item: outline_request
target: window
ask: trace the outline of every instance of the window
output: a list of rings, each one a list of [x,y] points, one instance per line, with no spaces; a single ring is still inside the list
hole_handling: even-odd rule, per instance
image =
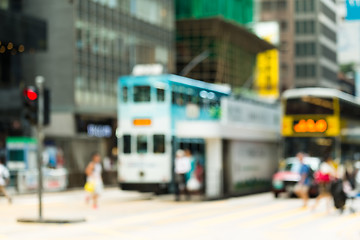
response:
[[[135,86],[134,89],[134,102],[150,102],[150,86]]]
[[[137,153],[147,153],[147,136],[145,135],[138,135],[137,138]]]
[[[296,55],[297,56],[301,57],[302,56],[314,56],[316,53],[316,46],[314,42],[302,42],[300,43],[296,43],[295,49]]]
[[[283,31],[287,31],[288,27],[288,23],[285,21],[281,21],[280,24],[282,32]]]
[[[295,99],[289,99],[286,101],[285,110],[286,114],[290,115],[294,115],[301,114],[299,115],[308,114],[332,114],[334,113],[333,104],[333,100],[330,98],[305,97],[304,97],[299,99],[293,98]]]
[[[295,5],[295,9],[296,13],[297,13],[301,12],[301,8],[300,10],[301,5],[300,7],[301,3],[300,0],[296,0]]]
[[[180,106],[184,105],[184,94],[182,93],[173,91],[172,94],[172,103],[175,104],[180,105]]]
[[[122,98],[124,103],[127,102],[128,98],[128,87],[123,87],[122,92]]]
[[[165,153],[165,135],[155,135],[153,136],[154,150],[153,148],[154,153]]]
[[[296,77],[302,78],[311,77],[315,77],[316,75],[316,68],[314,64],[297,64],[295,69],[295,73]]]
[[[266,11],[272,10],[271,9],[271,4],[273,4],[269,1],[264,1],[262,4],[262,9]]]
[[[314,12],[315,10],[315,0],[308,0],[307,5],[307,12]]]
[[[279,0],[277,4],[277,8],[280,9],[286,9],[287,8],[287,4],[286,0]]]
[[[123,153],[126,154],[130,154],[131,152],[131,136],[129,135],[123,135]]]
[[[164,102],[165,100],[165,91],[166,90],[157,88],[156,91],[157,97],[157,101],[160,102]]]

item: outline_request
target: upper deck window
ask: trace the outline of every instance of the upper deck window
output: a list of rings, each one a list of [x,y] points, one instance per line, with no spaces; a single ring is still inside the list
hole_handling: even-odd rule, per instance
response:
[[[123,87],[122,90],[122,99],[124,103],[127,102],[128,98],[128,87]]]
[[[288,115],[293,115],[314,114],[334,114],[333,99],[329,98],[321,98],[317,97],[305,96],[306,97],[292,99],[288,99],[286,103],[286,107],[285,112]]]
[[[165,90],[163,89],[157,88],[156,91],[157,97],[157,101],[160,102],[164,102],[165,100]]]
[[[150,86],[134,86],[133,91],[134,89],[134,102],[150,102],[151,97],[150,96]]]

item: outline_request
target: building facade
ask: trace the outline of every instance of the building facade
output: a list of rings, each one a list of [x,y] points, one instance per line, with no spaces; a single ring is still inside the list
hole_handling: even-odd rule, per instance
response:
[[[279,21],[281,31],[280,38],[280,57],[281,61],[280,68],[281,90],[284,90],[295,87],[310,87],[314,86],[323,87],[339,88],[337,77],[338,70],[336,45],[337,43],[337,17],[335,0],[297,0],[293,1],[279,0],[262,0],[260,7],[260,21]]]
[[[64,151],[65,165],[68,169],[70,187],[83,184],[83,172],[92,151],[98,151],[112,163],[111,172],[116,169],[117,149],[116,131],[117,81],[119,76],[131,74],[132,67],[137,64],[160,63],[170,72],[174,72],[174,13],[172,0],[76,0],[70,1],[60,0],[24,0],[24,10],[29,13],[35,13],[47,21],[49,26],[48,43],[48,51],[40,55],[32,62],[27,65],[28,78],[32,79],[38,75],[44,76],[47,85],[51,91],[51,125],[45,129],[46,144],[53,144],[60,148]]]
[[[47,36],[47,22],[35,15],[24,13],[22,1],[18,0],[0,0],[0,155],[5,154],[5,143],[7,137],[29,135],[32,127],[25,121],[23,115],[22,88],[28,84],[26,77],[25,65],[23,61],[25,58],[31,61],[40,53],[46,51],[47,45],[46,34]]]
[[[188,19],[177,20],[177,40],[176,44],[177,50],[177,72],[181,75],[211,83],[227,84],[233,88],[234,92],[244,86],[248,80],[252,78],[256,60],[256,55],[260,52],[274,48],[273,45],[261,39],[243,27],[215,16],[214,18]],[[205,56],[200,61],[195,62],[200,56]],[[189,69],[191,65],[194,65]]]

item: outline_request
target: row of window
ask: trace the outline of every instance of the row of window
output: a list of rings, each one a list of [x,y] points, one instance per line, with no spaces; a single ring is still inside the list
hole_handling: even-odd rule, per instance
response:
[[[109,11],[115,11],[117,15],[119,11],[128,14],[142,20],[150,23],[156,25],[169,29],[174,29],[173,19],[174,15],[173,9],[173,5],[172,1],[164,0],[90,0],[80,0],[78,6],[79,10],[79,14],[92,16],[96,13],[100,14],[100,17],[109,15]]]
[[[314,34],[315,32],[315,21],[313,20],[301,20],[297,21],[296,20],[295,27],[296,34]]]
[[[282,10],[287,8],[287,0],[280,0],[274,1],[272,0],[268,1],[270,0],[266,1],[263,1],[262,4],[262,10],[266,11],[273,10]]]
[[[172,103],[178,105],[182,106],[191,103],[198,104],[202,106],[207,104],[213,106],[218,105],[219,101],[215,93],[202,90],[202,91],[198,92],[194,89],[177,86],[174,86],[174,90],[171,94],[172,99]],[[133,86],[133,101],[138,103],[141,102],[151,102],[151,86]],[[165,90],[160,88],[155,88],[156,98],[156,102],[165,102]],[[122,102],[128,102],[129,100],[128,87],[122,87]]]
[[[337,73],[334,71],[324,66],[321,67],[322,74],[321,74],[324,78],[332,81],[336,81],[337,79]]]
[[[316,73],[316,68],[314,64],[296,64],[295,73],[296,77],[302,78],[311,77],[315,77]]]
[[[136,102],[150,102],[151,100],[151,87],[149,86],[134,86],[133,89],[133,101]],[[159,102],[164,102],[165,100],[165,90],[160,88],[156,88],[156,101]],[[122,100],[125,104],[126,101],[127,103],[129,98],[128,93],[128,87],[123,87],[122,90]]]
[[[123,153],[126,154],[131,154],[133,149],[132,148],[132,138],[134,137],[136,140],[135,148],[135,153],[139,153],[142,154],[150,152],[157,154],[165,153],[165,135],[161,134],[156,134],[151,136],[145,135],[139,135],[135,136],[129,135],[123,135]],[[153,145],[153,149],[152,150],[148,149],[149,147],[149,138],[152,138]]]
[[[315,42],[297,42],[295,48],[296,56],[300,57],[309,56],[314,56],[316,53],[316,46]]]
[[[337,37],[337,33],[325,25],[321,23],[321,33],[325,36],[330,39],[335,43],[336,43]]]
[[[336,12],[331,9],[326,5],[322,2],[321,3],[321,9],[324,14],[331,20],[335,23],[336,21]]]
[[[321,47],[322,55],[326,58],[334,63],[338,62],[337,61],[337,55],[336,51],[332,50],[324,45],[321,45]]]
[[[314,12],[315,10],[315,0],[296,0],[295,5],[295,9],[296,13],[305,13]]]

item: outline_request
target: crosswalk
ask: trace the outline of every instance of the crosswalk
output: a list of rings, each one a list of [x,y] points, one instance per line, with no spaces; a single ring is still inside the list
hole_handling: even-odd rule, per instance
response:
[[[23,239],[47,239],[49,233],[54,240],[67,239],[124,239],[134,240],[153,239],[195,239],[199,240],[224,239],[244,239],[315,239],[311,237],[320,234],[328,239],[360,239],[360,210],[354,214],[347,210],[342,214],[335,210],[328,213],[324,204],[318,206],[316,211],[300,207],[302,202],[298,199],[274,199],[269,193],[261,194],[218,201],[200,202],[175,202],[168,198],[160,198],[132,200],[122,200],[115,195],[105,195],[101,200],[100,209],[94,210],[89,206],[85,205],[81,194],[74,196],[54,198],[44,201],[44,208],[45,216],[58,217],[85,217],[88,222],[80,224],[54,225],[26,225],[16,223],[16,218],[26,215],[36,216],[37,205],[35,201],[16,201],[10,206],[0,201],[0,240]],[[360,204],[360,199],[356,206]]]

